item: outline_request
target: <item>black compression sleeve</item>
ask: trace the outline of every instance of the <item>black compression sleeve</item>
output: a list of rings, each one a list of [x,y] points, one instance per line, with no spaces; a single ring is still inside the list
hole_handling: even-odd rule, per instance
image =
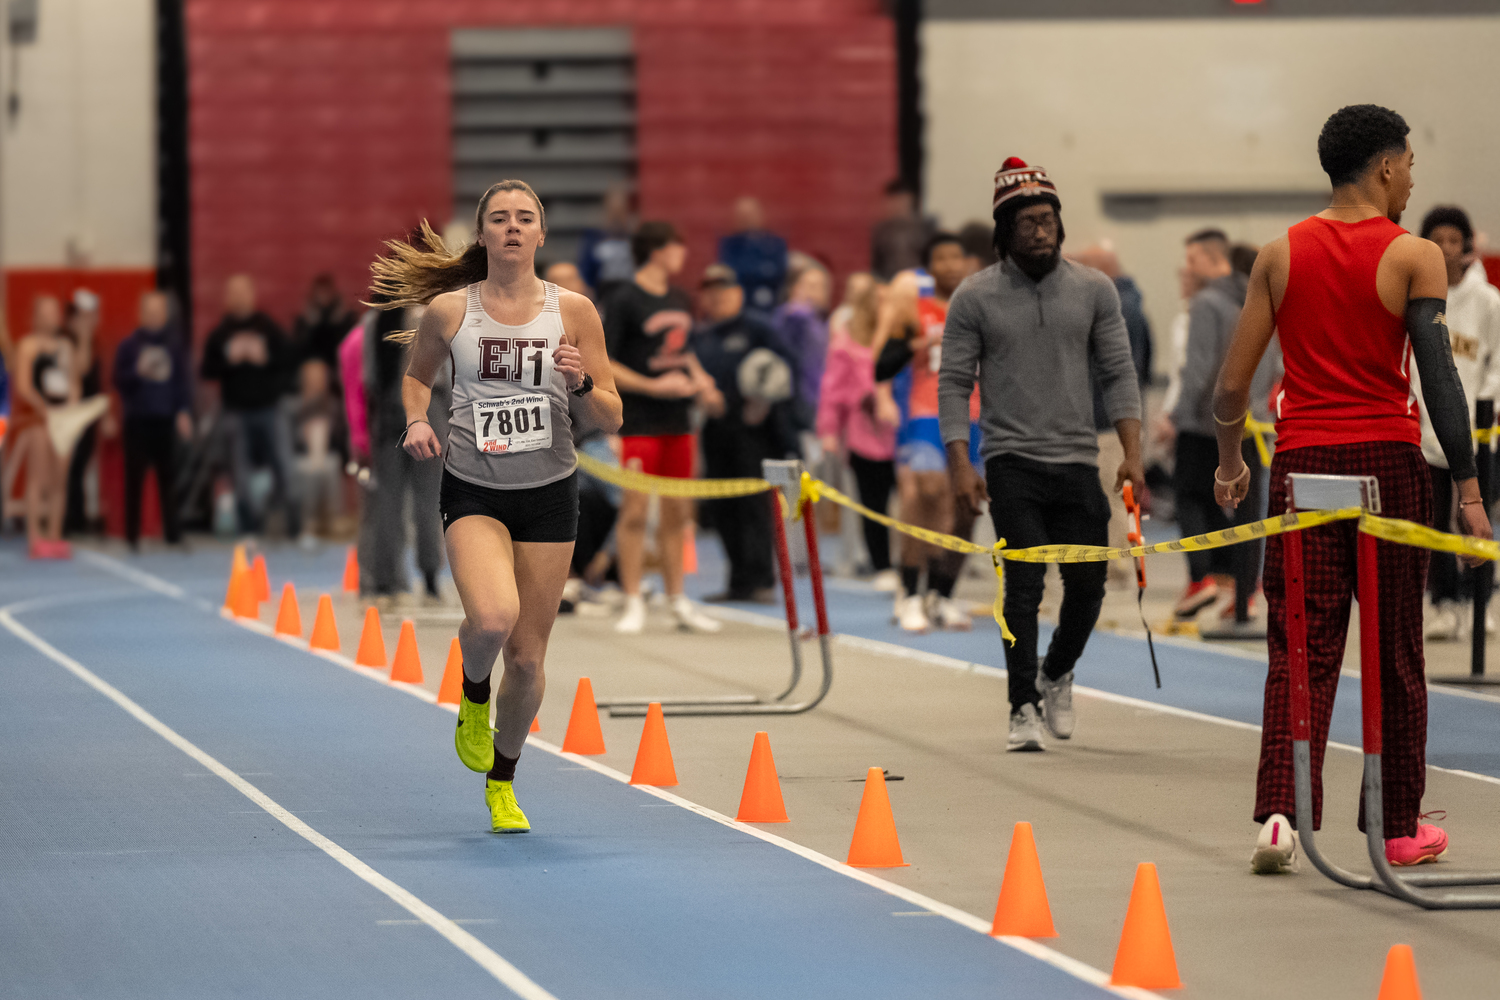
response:
[[[1429,419],[1447,460],[1453,480],[1458,481],[1474,477],[1476,472],[1467,403],[1464,391],[1453,361],[1450,337],[1444,314],[1446,306],[1445,299],[1421,298],[1409,301],[1405,314],[1405,323],[1421,381],[1424,401]]]
[[[893,338],[887,341],[875,365],[875,378],[877,382],[891,380],[913,359],[913,353],[907,341]]]

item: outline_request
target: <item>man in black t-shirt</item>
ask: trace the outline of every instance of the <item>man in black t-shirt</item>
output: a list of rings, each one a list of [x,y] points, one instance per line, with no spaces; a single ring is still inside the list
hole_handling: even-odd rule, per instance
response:
[[[714,406],[718,391],[687,347],[692,325],[691,304],[685,293],[670,286],[670,278],[682,269],[687,250],[673,226],[665,222],[645,222],[632,238],[632,254],[637,267],[633,281],[613,291],[602,305],[607,346],[623,407],[621,462],[624,467],[659,476],[692,479],[697,446],[691,431],[691,410],[695,400]],[[691,500],[661,497],[657,544],[666,591],[679,627],[696,631],[717,632],[720,623],[701,614],[683,594],[683,535],[691,521]],[[643,571],[648,495],[625,491],[616,530],[621,585],[626,595],[625,612],[615,627],[620,633],[637,634],[645,627],[646,609],[640,590]]]

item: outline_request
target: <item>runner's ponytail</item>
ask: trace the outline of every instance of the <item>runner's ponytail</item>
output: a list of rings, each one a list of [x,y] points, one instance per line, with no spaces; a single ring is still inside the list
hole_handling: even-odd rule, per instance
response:
[[[485,279],[488,274],[487,250],[477,239],[489,200],[497,192],[509,190],[523,191],[536,203],[542,231],[546,231],[545,213],[538,196],[526,182],[519,180],[503,180],[489,187],[479,200],[475,220],[475,240],[460,248],[452,247],[424,219],[413,240],[390,240],[385,243],[388,253],[372,262],[372,300],[363,304],[384,310],[400,307],[425,305],[438,295],[460,289]],[[403,330],[389,335],[386,339],[409,344],[415,337],[415,330]]]

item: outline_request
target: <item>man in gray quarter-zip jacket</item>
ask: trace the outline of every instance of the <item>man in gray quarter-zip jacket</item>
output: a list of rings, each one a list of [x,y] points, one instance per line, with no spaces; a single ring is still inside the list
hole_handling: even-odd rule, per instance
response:
[[[1012,156],[997,174],[994,203],[995,243],[1000,262],[966,279],[952,298],[945,328],[939,382],[940,426],[950,454],[949,468],[958,501],[978,505],[988,499],[996,533],[1011,549],[1058,543],[1107,545],[1110,510],[1098,477],[1091,371],[1102,385],[1106,410],[1120,438],[1125,457],[1117,472],[1116,489],[1129,479],[1138,495],[1145,485],[1140,446],[1141,401],[1127,333],[1115,287],[1102,273],[1059,257],[1064,235],[1057,192],[1046,172]],[[1038,669],[1038,616],[1046,565],[1012,561],[1006,567],[1005,618],[1017,640],[1005,647],[1011,710],[1008,750],[1042,750],[1041,720],[1056,739],[1070,738],[1074,723],[1071,694],[1074,667],[1097,620],[1104,596],[1106,567],[1103,562],[1061,564],[1064,599],[1044,664]],[[981,396],[980,422],[987,484],[967,461],[968,402],[977,373]]]

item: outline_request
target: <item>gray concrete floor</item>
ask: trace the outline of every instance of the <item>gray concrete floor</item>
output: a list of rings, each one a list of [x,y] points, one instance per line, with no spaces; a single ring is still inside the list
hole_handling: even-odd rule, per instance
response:
[[[836,646],[837,680],[826,703],[805,716],[779,718],[668,718],[681,796],[732,816],[736,811],[754,732],[769,731],[791,822],[767,829],[839,860],[847,853],[866,768],[879,765],[904,778],[888,785],[908,867],[880,875],[986,919],[993,914],[1012,826],[1021,819],[1033,823],[1059,937],[1044,943],[1103,970],[1111,968],[1136,863],[1153,860],[1158,867],[1185,989],[1172,995],[1188,997],[1267,997],[1374,998],[1387,948],[1397,943],[1413,944],[1426,996],[1459,998],[1491,996],[1500,977],[1500,913],[1428,913],[1373,893],[1341,889],[1309,868],[1279,877],[1252,877],[1247,864],[1256,829],[1245,817],[1253,789],[1258,733],[1080,696],[1078,736],[1041,754],[1005,754],[1006,691],[1002,680],[906,658]],[[543,739],[561,743],[578,677],[587,673],[598,696],[766,692],[784,680],[789,666],[784,632],[729,622],[718,636],[679,635],[657,614],[642,637],[617,638],[606,619],[560,618],[548,657],[549,693],[540,713]],[[1493,866],[1500,857],[1500,787],[1432,771],[1428,791],[1433,800],[1464,800],[1466,808],[1446,823],[1456,845],[1446,861],[1456,867]],[[1355,753],[1330,750],[1324,849],[1356,868],[1365,848],[1353,827],[1360,760]],[[393,653],[401,617],[415,619],[428,687],[436,690],[458,608],[400,607],[383,620],[388,651]],[[601,715],[608,751],[602,762],[629,773],[642,721]],[[1112,591],[1103,626],[1140,631],[1133,592]],[[355,649],[364,607],[348,597],[336,599],[346,654]],[[1148,619],[1169,603],[1169,557],[1157,557]],[[982,580],[965,582],[965,594],[986,601]],[[310,630],[315,601],[306,594],[301,612]]]

